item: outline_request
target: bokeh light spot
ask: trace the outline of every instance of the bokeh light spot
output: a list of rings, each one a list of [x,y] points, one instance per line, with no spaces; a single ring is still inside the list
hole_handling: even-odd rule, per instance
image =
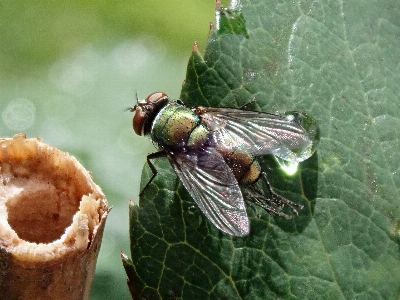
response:
[[[23,98],[17,98],[11,101],[6,107],[2,114],[3,121],[8,128],[14,130],[20,131],[25,130],[31,127],[34,121],[35,117],[35,106],[30,100]]]

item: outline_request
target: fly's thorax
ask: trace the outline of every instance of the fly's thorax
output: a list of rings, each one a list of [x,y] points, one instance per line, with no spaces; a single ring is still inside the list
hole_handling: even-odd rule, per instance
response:
[[[209,131],[207,127],[203,124],[200,123],[194,128],[189,137],[187,144],[188,147],[193,147],[197,148],[203,146],[207,141]]]
[[[245,184],[246,185],[255,183],[258,179],[260,175],[261,171],[261,167],[253,155],[239,150],[234,150],[224,147],[219,147],[218,150],[223,156],[225,161],[232,171],[235,176],[236,180],[241,184]]]
[[[195,128],[201,125],[199,116],[195,114],[192,110],[185,106],[177,103],[170,103],[160,111],[154,120],[151,132],[152,140],[162,146],[182,146],[180,147],[188,146],[189,142],[193,144],[198,144],[198,140],[200,140],[203,134],[201,129]],[[190,137],[194,131],[194,138]]]

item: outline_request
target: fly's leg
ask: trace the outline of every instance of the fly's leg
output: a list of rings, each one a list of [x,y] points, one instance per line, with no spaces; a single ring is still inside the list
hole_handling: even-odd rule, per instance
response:
[[[255,190],[254,191],[252,187],[248,187],[250,188],[244,190],[244,195],[246,199],[257,205],[261,207],[265,210],[272,215],[276,215],[288,219],[292,218],[290,216],[281,211],[280,207],[277,207],[275,203],[274,204],[273,199],[269,199],[265,197],[262,193]]]
[[[147,156],[147,162],[152,172],[152,175],[150,179],[142,190],[139,195],[140,197],[142,196],[144,192],[156,176],[158,173],[154,165],[151,161],[151,160],[159,158],[166,157],[167,155],[165,151],[160,151],[158,152],[152,153]]]
[[[246,103],[238,107],[239,110],[244,110],[247,108],[245,107],[251,104],[256,102],[257,101],[256,98],[253,98],[253,99]]]
[[[290,219],[291,217],[283,212],[282,209],[285,205],[289,206],[296,215],[298,215],[297,209],[302,209],[303,205],[298,204],[291,201],[281,196],[274,191],[271,186],[268,180],[267,176],[265,172],[261,172],[260,176],[266,184],[269,191],[269,198],[257,188],[255,184],[250,185],[243,189],[243,194],[246,199],[259,206],[266,210],[269,214],[278,216]]]
[[[293,202],[281,196],[274,191],[271,186],[267,178],[267,176],[265,172],[261,172],[261,175],[268,188],[271,195],[272,201],[279,206],[282,207],[286,205],[290,207],[295,214],[298,215],[298,213],[296,209],[302,209],[304,206]],[[282,212],[279,212],[278,215],[282,215]],[[277,214],[274,212],[273,212],[273,213]]]

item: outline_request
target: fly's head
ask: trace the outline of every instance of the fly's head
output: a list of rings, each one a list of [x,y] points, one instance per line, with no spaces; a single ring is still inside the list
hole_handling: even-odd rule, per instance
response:
[[[149,95],[146,99],[142,100],[137,99],[137,104],[130,109],[131,112],[135,112],[135,115],[133,119],[133,126],[135,133],[142,136],[150,133],[151,124],[157,114],[164,106],[168,104],[169,100],[168,96],[162,92],[156,92]]]

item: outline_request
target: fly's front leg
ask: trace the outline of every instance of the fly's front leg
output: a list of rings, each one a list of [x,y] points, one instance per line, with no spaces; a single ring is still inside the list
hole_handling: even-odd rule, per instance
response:
[[[303,209],[304,206],[291,201],[281,196],[274,191],[271,186],[267,178],[267,176],[265,172],[261,172],[261,175],[267,186],[271,195],[272,200],[275,204],[283,206],[285,205],[289,206],[296,215],[298,215],[296,208],[299,209]]]
[[[142,190],[139,195],[140,197],[142,196],[144,192],[153,180],[158,173],[154,165],[151,161],[151,160],[159,158],[166,157],[167,155],[168,154],[164,151],[160,151],[148,155],[147,158],[147,162],[152,172],[152,175],[150,179]]]

